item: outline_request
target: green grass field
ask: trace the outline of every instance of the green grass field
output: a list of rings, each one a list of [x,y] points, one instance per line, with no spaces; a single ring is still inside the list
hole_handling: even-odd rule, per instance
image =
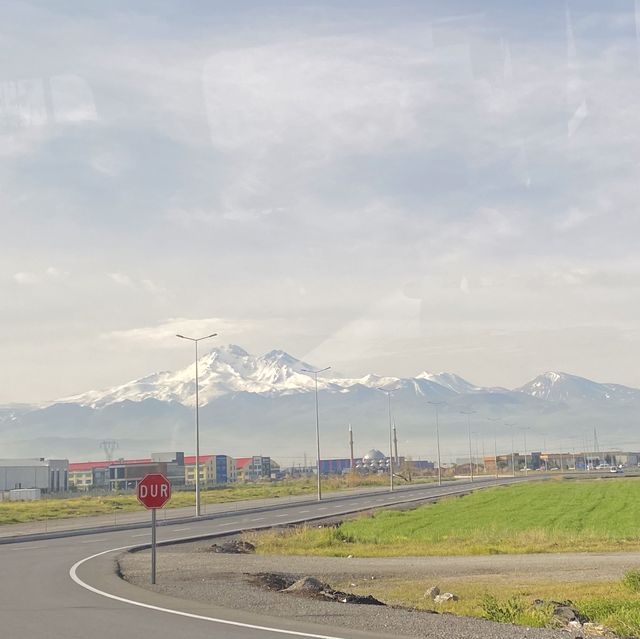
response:
[[[608,478],[587,480],[555,480],[487,489],[461,497],[449,498],[435,504],[403,512],[388,510],[346,522],[336,528],[305,527],[288,531],[262,533],[257,536],[259,551],[264,553],[307,554],[331,556],[393,556],[458,555],[549,552],[568,552],[640,549],[640,478]]]
[[[134,494],[97,496],[82,496],[80,493],[77,497],[61,498],[45,498],[39,501],[12,502],[8,501],[0,501],[0,524],[20,523],[97,515],[116,515],[121,512],[143,511]],[[201,492],[203,505],[262,498],[285,497],[295,495],[314,494],[316,489],[316,481],[312,478],[263,483],[239,484]],[[323,489],[327,491],[340,490],[368,486],[386,485],[388,478],[375,476],[367,477],[346,476],[328,479],[323,482]],[[195,505],[195,492],[174,492],[167,508],[177,508]]]

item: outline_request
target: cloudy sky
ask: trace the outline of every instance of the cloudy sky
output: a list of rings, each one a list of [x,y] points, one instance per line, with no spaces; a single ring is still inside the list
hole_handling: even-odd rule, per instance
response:
[[[153,371],[186,366],[192,351],[173,334],[221,333],[215,344],[236,343],[257,354],[276,348],[348,374],[413,375],[425,369],[454,371],[479,384],[517,386],[544,370],[564,370],[596,379],[640,386],[640,255],[638,251],[640,184],[640,12],[633,0],[518,3],[358,1],[186,2],[5,2],[0,14],[0,216],[0,403],[41,401],[120,383]]]

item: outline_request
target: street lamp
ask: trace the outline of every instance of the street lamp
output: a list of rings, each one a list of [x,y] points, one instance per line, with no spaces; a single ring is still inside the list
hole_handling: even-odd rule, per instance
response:
[[[195,410],[195,434],[196,446],[195,469],[195,516],[200,518],[201,510],[200,487],[200,456],[199,433],[199,399],[198,376],[198,342],[217,336],[217,332],[203,337],[197,338],[188,337],[177,333],[176,337],[191,341],[195,344],[195,397],[196,401]]]
[[[499,477],[498,472],[498,467],[497,444],[497,435],[495,425],[494,426],[494,457],[495,471],[495,475],[496,481]],[[495,423],[501,419],[500,417],[493,418],[489,417],[487,419]]]
[[[330,366],[319,370],[301,369],[302,372],[309,373],[315,376],[315,396],[316,418],[316,431],[317,465],[317,499],[319,502],[322,498],[321,487],[320,456],[320,446],[319,423],[318,385],[318,374],[330,370]]]
[[[437,440],[437,452],[438,474],[438,485],[441,486],[442,485],[441,474],[441,465],[440,450],[439,427],[439,419],[438,421],[439,406],[445,404],[445,401],[436,402],[430,401],[426,401],[435,407],[436,434]]]
[[[396,389],[390,389],[378,388],[378,390],[386,394],[388,399],[389,432],[389,466],[390,488],[390,492],[393,492],[394,488],[393,471],[393,459],[392,436],[392,425],[391,402],[391,398],[392,394]]]
[[[460,411],[461,414],[467,415],[468,427],[468,432],[469,454],[470,476],[472,482],[474,481],[473,462],[472,451],[471,436],[471,432],[470,415],[476,413],[475,409],[468,411]]]
[[[511,441],[512,447],[511,445],[512,450],[511,454],[512,462],[512,475],[515,479],[516,474],[515,473],[515,463],[514,442],[514,438],[513,427],[517,425],[517,423],[506,423],[505,421],[505,426],[509,427],[511,430]]]
[[[525,467],[525,476],[529,475],[528,474],[527,448],[527,444],[526,433],[527,430],[530,430],[530,427],[520,427],[523,432],[524,440],[524,445]]]

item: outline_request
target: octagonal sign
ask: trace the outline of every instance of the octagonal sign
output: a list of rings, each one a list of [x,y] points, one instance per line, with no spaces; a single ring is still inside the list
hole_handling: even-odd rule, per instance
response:
[[[169,480],[163,475],[159,473],[146,474],[137,487],[137,500],[148,509],[162,508],[171,498],[171,486]]]

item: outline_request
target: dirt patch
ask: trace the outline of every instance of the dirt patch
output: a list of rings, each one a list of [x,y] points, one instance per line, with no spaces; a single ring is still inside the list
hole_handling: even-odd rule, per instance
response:
[[[215,543],[204,549],[204,552],[209,552],[227,554],[250,554],[255,553],[255,547],[252,543],[245,541],[233,539],[234,540],[227,541],[220,544]]]
[[[288,588],[295,583],[297,577],[287,574],[260,572],[262,573],[252,574],[245,573],[248,578],[247,580],[254,585],[264,588],[271,591],[282,591]]]
[[[280,592],[298,596],[326,601],[332,601],[343,603],[385,606],[384,602],[378,600],[371,595],[359,595],[332,589],[329,585],[313,577],[307,576],[299,578],[290,574],[276,573],[259,573],[254,575],[248,575],[250,583],[268,590]]]

